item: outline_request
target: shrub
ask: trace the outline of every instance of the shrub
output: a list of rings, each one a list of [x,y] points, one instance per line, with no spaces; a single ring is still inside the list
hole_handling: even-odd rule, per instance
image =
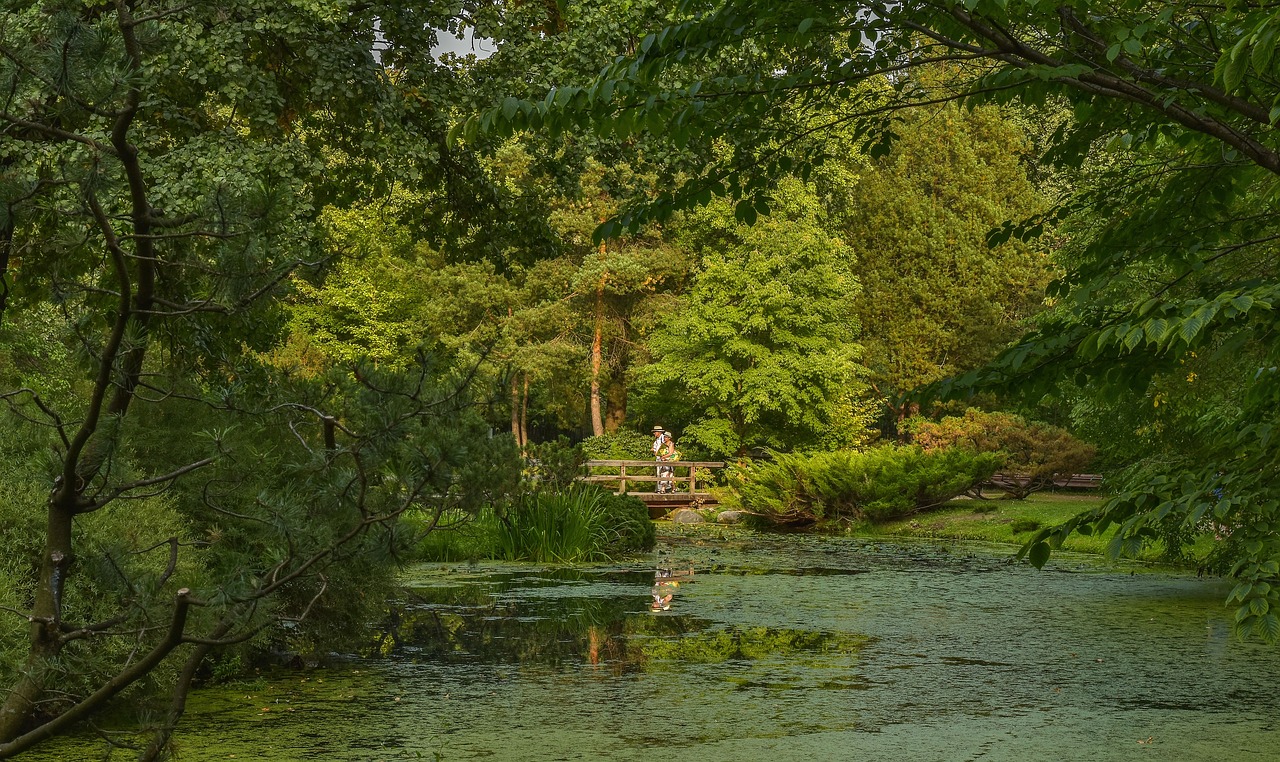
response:
[[[954,447],[963,447],[979,452],[997,454],[1001,460],[1001,468],[1018,477],[1016,483],[1004,488],[1011,498],[1021,499],[1034,492],[1053,485],[1055,479],[1085,472],[1097,452],[1094,447],[1077,439],[1064,429],[1039,422],[1028,421],[1017,415],[968,409],[963,416],[947,416],[936,422],[914,417],[902,426],[911,436],[914,442],[928,452]]]
[[[526,477],[541,490],[559,491],[569,489],[581,473],[586,457],[581,444],[572,444],[567,437],[562,436],[557,439],[539,444],[528,444],[525,451],[526,461]]]
[[[849,518],[882,522],[939,505],[990,478],[999,462],[997,457],[956,448],[927,452],[918,447],[885,446],[862,452],[842,451],[806,454],[775,454],[773,461],[736,468],[733,477],[747,509],[767,523],[777,525],[804,525],[827,519]]]
[[[1015,534],[1038,530],[1042,524],[1038,520],[1025,518],[1021,518],[1011,522],[1010,527],[1011,531]]]
[[[629,430],[619,430],[600,436],[589,437],[582,444],[583,452],[588,459],[653,459],[651,447],[653,438],[643,433]]]
[[[611,557],[652,550],[656,542],[656,529],[649,517],[647,505],[637,498],[626,495],[620,495],[600,490],[603,496],[605,517],[604,527],[609,539],[605,546],[606,554]]]

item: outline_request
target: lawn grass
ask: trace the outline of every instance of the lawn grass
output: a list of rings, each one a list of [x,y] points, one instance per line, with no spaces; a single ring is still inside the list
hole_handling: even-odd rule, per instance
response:
[[[1079,513],[1099,506],[1104,499],[1096,495],[1069,493],[1036,493],[1023,500],[976,500],[966,499],[954,500],[935,510],[898,520],[859,526],[856,532],[870,536],[900,536],[984,541],[1023,545],[1038,529],[1057,525]],[[1103,554],[1114,530],[1099,536],[1072,535],[1063,544],[1063,550]],[[1155,559],[1160,549],[1152,549],[1143,553],[1143,558]]]

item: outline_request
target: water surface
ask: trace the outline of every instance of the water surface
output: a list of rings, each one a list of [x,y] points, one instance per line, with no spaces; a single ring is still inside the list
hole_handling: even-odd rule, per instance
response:
[[[1043,572],[1007,560],[1008,550],[976,545],[895,544],[843,538],[745,536],[741,541],[664,540],[659,553],[627,564],[568,569],[508,564],[414,568],[374,657],[345,659],[327,670],[273,673],[265,685],[197,691],[179,736],[183,759],[315,759],[576,760],[1008,760],[1077,759],[1280,760],[1274,678],[1280,671],[1280,650],[1234,640],[1224,605],[1225,583],[1177,575],[1105,570],[1083,557],[1062,556]],[[670,611],[650,613],[650,591],[656,563],[695,569],[694,578],[678,586]]]

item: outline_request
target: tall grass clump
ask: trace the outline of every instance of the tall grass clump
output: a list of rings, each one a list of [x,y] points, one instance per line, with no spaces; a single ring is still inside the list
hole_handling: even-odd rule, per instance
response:
[[[885,446],[861,452],[845,451],[813,453],[775,454],[771,461],[758,463],[739,469],[734,480],[745,507],[765,524],[797,526],[838,519],[884,521],[933,507],[973,488],[990,477],[1000,465],[999,457],[956,448],[927,452],[918,447]]]
[[[508,560],[521,560],[548,563],[565,563],[611,559],[628,553],[650,550],[655,542],[655,531],[644,504],[636,498],[618,495],[593,487],[574,487],[563,491],[526,493],[499,515],[496,536],[499,556]]]
[[[605,533],[606,506],[603,494],[595,490],[571,489],[563,492],[532,492],[521,495],[500,516],[495,538],[500,557],[510,560],[521,560],[548,563],[560,563],[599,560],[605,557],[602,538]]]
[[[607,560],[652,549],[656,541],[655,529],[644,504],[636,498],[607,492],[596,487],[575,486],[562,490],[525,491],[505,505],[487,507],[475,515],[467,516],[461,514],[446,516],[423,539],[417,547],[418,557],[424,560],[451,562],[483,559],[559,563]]]

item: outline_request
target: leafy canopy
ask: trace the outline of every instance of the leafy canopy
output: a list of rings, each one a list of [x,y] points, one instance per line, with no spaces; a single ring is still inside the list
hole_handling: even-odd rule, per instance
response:
[[[1212,532],[1211,525],[1231,527],[1241,555],[1230,570],[1244,581],[1235,593],[1240,631],[1280,639],[1280,478],[1280,450],[1272,423],[1280,418],[1280,277],[1276,265],[1280,101],[1276,49],[1280,10],[1269,4],[1233,2],[1211,7],[1188,0],[1102,4],[1078,0],[1049,4],[1026,0],[937,0],[855,3],[728,0],[710,8],[685,2],[680,20],[655,31],[590,82],[554,89],[539,103],[512,100],[454,129],[463,139],[533,127],[555,131],[588,124],[623,135],[659,131],[677,144],[712,135],[742,148],[670,192],[626,211],[596,231],[602,237],[724,196],[747,223],[768,210],[770,182],[793,171],[806,179],[832,152],[825,138],[838,127],[860,138],[874,156],[889,151],[899,112],[939,100],[1065,104],[1071,113],[1045,142],[1044,161],[1075,169],[1105,146],[1131,157],[1095,174],[1045,213],[1007,221],[989,242],[1029,239],[1059,225],[1080,235],[1070,271],[1047,291],[1056,309],[1038,328],[989,364],[937,385],[930,393],[961,396],[981,387],[1052,393],[1066,378],[1097,399],[1141,399],[1154,380],[1193,353],[1249,358],[1237,370],[1241,401],[1200,419],[1197,450],[1151,464],[1097,514],[1038,535],[1027,548],[1033,563],[1044,563],[1052,544],[1071,530],[1094,531],[1118,523],[1121,552],[1158,536],[1157,525],[1172,522],[1191,532]],[[766,48],[783,64],[722,76],[700,76],[696,67],[713,56]],[[966,75],[937,91],[921,71],[948,65]]]

